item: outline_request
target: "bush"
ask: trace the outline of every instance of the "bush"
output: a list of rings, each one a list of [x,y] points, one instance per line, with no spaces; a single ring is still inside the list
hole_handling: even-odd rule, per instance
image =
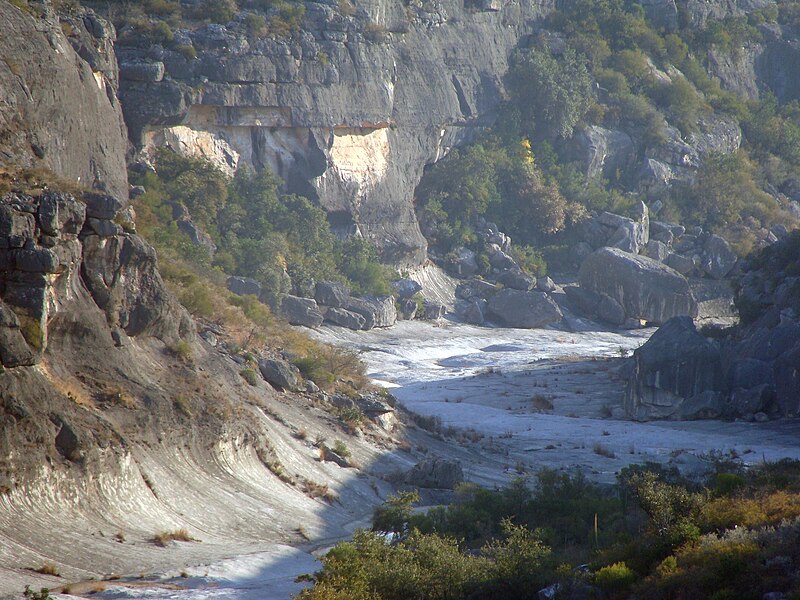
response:
[[[255,370],[251,368],[245,368],[240,371],[240,375],[244,378],[247,383],[252,386],[257,386],[259,377]]]
[[[635,572],[627,566],[625,562],[618,562],[602,568],[595,573],[594,581],[602,590],[608,593],[614,593],[622,591],[631,586],[638,578]]]

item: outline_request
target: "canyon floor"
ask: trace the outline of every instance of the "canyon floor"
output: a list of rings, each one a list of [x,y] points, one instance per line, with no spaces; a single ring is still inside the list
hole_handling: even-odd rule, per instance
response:
[[[166,550],[193,567],[158,569],[156,564],[139,576],[99,584],[90,582],[71,588],[75,594],[103,588],[91,597],[193,600],[287,598],[301,588],[294,576],[316,569],[315,557],[356,527],[368,525],[372,507],[389,492],[379,475],[429,455],[460,459],[467,479],[488,486],[501,485],[520,475],[533,474],[542,467],[569,470],[581,469],[594,480],[610,483],[623,466],[650,461],[675,464],[686,472],[702,473],[716,457],[740,457],[745,463],[800,457],[800,424],[797,420],[760,423],[706,421],[638,423],[626,419],[620,408],[625,383],[619,372],[625,356],[647,340],[653,329],[628,332],[488,329],[443,320],[437,323],[401,322],[391,329],[360,332],[324,327],[313,334],[323,340],[359,350],[368,365],[371,379],[390,389],[404,407],[422,416],[427,430],[412,425],[404,431],[408,444],[403,452],[377,450],[364,460],[361,474],[341,479],[338,490],[343,508],[319,504],[314,515],[308,517],[310,540],[301,543],[275,539],[275,543],[252,544],[248,547],[216,537],[206,551],[185,550],[191,543],[176,542]],[[288,505],[283,508],[290,519],[303,521],[303,511]],[[376,493],[371,501],[359,490],[368,484]],[[427,504],[437,503],[436,493],[423,496]]]

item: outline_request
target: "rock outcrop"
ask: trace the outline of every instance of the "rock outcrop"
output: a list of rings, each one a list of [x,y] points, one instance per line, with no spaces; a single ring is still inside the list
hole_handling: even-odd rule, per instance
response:
[[[712,340],[698,333],[689,318],[676,318],[666,323],[633,355],[634,369],[628,384],[625,405],[628,414],[637,418],[654,418],[739,417],[749,420],[800,414],[800,276],[800,232],[793,232],[783,240],[761,251],[759,255],[748,260],[740,280],[736,301],[742,324],[725,335],[717,333]]]
[[[632,254],[616,248],[602,248],[586,258],[580,269],[579,278],[581,288],[597,294],[604,294],[613,299],[623,307],[627,318],[639,319],[658,324],[664,323],[674,316],[687,315],[693,317],[697,315],[697,306],[685,277],[663,264],[646,257]]]
[[[36,197],[21,193],[8,193],[0,198],[0,346],[0,359],[5,367],[29,366],[38,362],[47,347],[49,326],[65,302],[75,297],[90,299],[105,315],[109,327],[122,329],[127,336],[148,335],[171,341],[192,335],[193,327],[187,314],[167,291],[157,270],[155,251],[137,235],[123,232],[111,221],[123,203],[108,195],[88,194],[80,200],[67,193],[47,191]],[[100,236],[97,230],[109,232]]]
[[[540,328],[562,321],[563,315],[557,304],[543,292],[535,291],[524,291],[512,289],[503,289],[488,300],[487,307],[488,315],[506,326],[516,328]]]
[[[45,168],[83,187],[103,190],[118,198],[127,200],[127,177],[125,161],[127,133],[117,95],[117,76],[114,49],[115,31],[111,24],[90,11],[76,13],[63,29],[49,4],[42,4],[43,16],[39,19],[8,1],[0,4],[0,20],[3,24],[3,41],[0,47],[0,167]]]

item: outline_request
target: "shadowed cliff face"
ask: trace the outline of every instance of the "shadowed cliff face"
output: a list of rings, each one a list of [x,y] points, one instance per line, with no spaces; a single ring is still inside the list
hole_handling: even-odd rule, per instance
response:
[[[411,198],[424,168],[491,121],[503,94],[502,79],[510,53],[532,31],[536,22],[554,7],[551,0],[465,5],[452,1],[428,3],[422,8],[378,0],[361,5],[355,17],[343,16],[334,5],[308,3],[303,32],[290,42],[250,38],[218,24],[180,34],[197,49],[199,59],[187,60],[179,53],[159,48],[121,47],[122,100],[133,143],[148,148],[164,143],[190,154],[206,156],[228,170],[240,163],[270,167],[287,181],[291,190],[317,197],[329,214],[333,225],[344,233],[359,231],[377,243],[387,261],[419,265],[425,258],[425,244],[415,217]]]
[[[40,16],[21,11],[9,2],[1,2],[0,20],[3,24],[3,40],[0,46],[0,166],[44,167],[87,188],[97,188],[127,199],[127,178],[125,160],[127,137],[120,107],[116,95],[116,61],[113,50],[114,30],[110,24],[90,13],[71,18],[75,25],[61,27],[57,18],[48,14]],[[80,55],[72,48],[71,41],[79,48]],[[71,39],[64,35],[69,31]]]

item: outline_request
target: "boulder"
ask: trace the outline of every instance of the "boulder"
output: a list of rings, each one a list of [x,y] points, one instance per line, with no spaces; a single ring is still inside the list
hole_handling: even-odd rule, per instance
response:
[[[431,301],[425,300],[423,306],[423,318],[426,320],[437,320],[445,316],[446,308],[447,307],[440,303]]]
[[[716,342],[707,339],[698,333],[691,318],[687,316],[679,316],[671,319],[658,329],[648,341],[634,352],[632,372],[628,381],[624,402],[625,411],[630,417],[641,420],[657,418],[680,418],[683,403],[706,391],[721,392],[724,387],[720,348]]]
[[[600,302],[597,309],[598,317],[602,320],[612,325],[621,326],[626,322],[627,316],[623,306],[613,298],[605,294],[601,294]]]
[[[689,257],[675,253],[669,253],[664,263],[682,275],[689,275],[694,269],[695,265],[693,260]]]
[[[122,62],[119,66],[121,78],[126,80],[142,82],[159,82],[163,80],[165,72],[165,66],[163,62],[148,62],[143,61],[139,62]]]
[[[705,278],[690,279],[690,289],[697,303],[698,310],[697,319],[709,319],[730,318],[738,316],[734,304],[734,293],[730,282],[726,280],[717,281]]]
[[[331,307],[338,308],[342,307],[350,297],[350,291],[348,287],[342,283],[336,282],[321,281],[316,283],[315,288],[315,299],[318,304]]]
[[[576,312],[584,316],[591,318],[595,316],[601,299],[599,294],[588,289],[581,287],[572,285],[568,285],[563,288],[570,305]]]
[[[622,131],[606,129],[598,126],[588,126],[576,132],[570,141],[571,153],[580,161],[583,172],[591,179],[598,177],[613,177],[619,172],[624,172],[632,165],[635,158],[635,148],[631,137]]]
[[[734,389],[731,395],[730,402],[730,407],[735,413],[740,415],[751,414],[766,411],[774,398],[774,387],[767,384],[762,384],[748,388],[742,388]]]
[[[92,233],[102,237],[110,237],[122,234],[123,230],[121,226],[109,220],[96,219],[91,217],[86,219],[86,225]]]
[[[281,302],[281,312],[290,324],[316,328],[322,324],[324,318],[315,300],[291,295],[286,295]]]
[[[38,221],[43,232],[49,235],[57,236],[61,233],[75,234],[79,233],[86,218],[86,206],[75,199],[72,195],[58,192],[46,191],[40,198],[38,209]]]
[[[456,298],[465,300],[475,298],[482,298],[486,299],[498,292],[501,288],[489,282],[478,279],[473,279],[461,283],[456,287],[455,294]]]
[[[536,278],[536,288],[541,291],[548,293],[552,293],[556,290],[556,286],[552,279],[546,276]]]
[[[535,284],[535,280],[527,275],[523,271],[516,269],[504,271],[497,276],[497,282],[507,288],[525,291],[530,290]]]
[[[453,254],[449,256],[449,267],[452,273],[460,277],[469,277],[477,273],[479,269],[476,258],[476,253],[468,248],[460,247]]]
[[[415,318],[418,308],[417,302],[412,299],[407,299],[403,300],[398,301],[399,312],[398,319],[411,320]]]
[[[464,481],[463,469],[459,461],[440,458],[429,458],[418,463],[406,473],[404,480],[406,484],[423,488],[444,489],[454,489]]]
[[[737,255],[723,238],[717,235],[710,235],[705,244],[702,259],[702,267],[705,273],[715,279],[721,279],[730,273],[738,259]]]
[[[119,210],[124,207],[124,203],[112,195],[90,192],[83,195],[86,206],[86,216],[98,219],[109,220],[113,220]]]
[[[34,239],[35,227],[35,220],[33,215],[17,210],[6,203],[7,197],[3,197],[0,201],[0,248],[20,248],[24,246],[26,241],[30,239]]]
[[[18,320],[14,312],[0,301],[0,365],[6,368],[12,368],[20,366],[31,366],[37,362],[37,355],[32,351],[20,330]]]
[[[422,285],[411,279],[405,278],[392,282],[392,287],[398,295],[399,299],[406,299],[410,298],[415,294],[422,291]]]
[[[258,297],[261,293],[262,287],[260,283],[253,279],[244,277],[232,276],[227,279],[226,285],[229,291],[239,295],[253,295]]]
[[[649,258],[631,254],[615,248],[604,248],[597,251],[587,258],[581,266],[579,273],[579,281],[582,288],[601,294],[606,294],[621,304],[629,317],[638,318],[654,323],[663,323],[675,316],[682,315],[697,316],[697,306],[686,278],[667,266]]]
[[[468,302],[461,315],[462,319],[467,323],[478,325],[483,325],[485,321],[485,314],[487,302],[485,299],[477,298],[469,301]]]
[[[354,330],[360,330],[364,329],[366,319],[360,314],[340,308],[335,308],[331,307],[326,310],[324,317],[325,321]]]
[[[211,236],[199,227],[189,218],[185,218],[177,221],[177,226],[180,231],[187,235],[194,245],[205,248],[212,257],[218,249]]]
[[[513,258],[501,250],[498,250],[490,255],[489,259],[491,266],[501,271],[506,270],[519,268]]]
[[[490,298],[487,305],[487,312],[506,326],[514,328],[538,328],[560,322],[563,317],[560,309],[550,297],[539,291],[525,291],[509,289],[504,289]]]
[[[343,306],[346,310],[361,314],[365,319],[364,329],[371,329],[375,327],[389,327],[395,324],[397,317],[396,308],[392,296],[386,296],[382,297],[348,298]]]
[[[303,379],[298,368],[284,360],[275,358],[264,358],[257,363],[262,376],[271,386],[285,390],[296,391],[300,391],[304,390],[304,386]]]
[[[661,262],[665,261],[669,254],[667,246],[664,242],[653,239],[650,239],[645,249],[644,255],[654,260]]]

